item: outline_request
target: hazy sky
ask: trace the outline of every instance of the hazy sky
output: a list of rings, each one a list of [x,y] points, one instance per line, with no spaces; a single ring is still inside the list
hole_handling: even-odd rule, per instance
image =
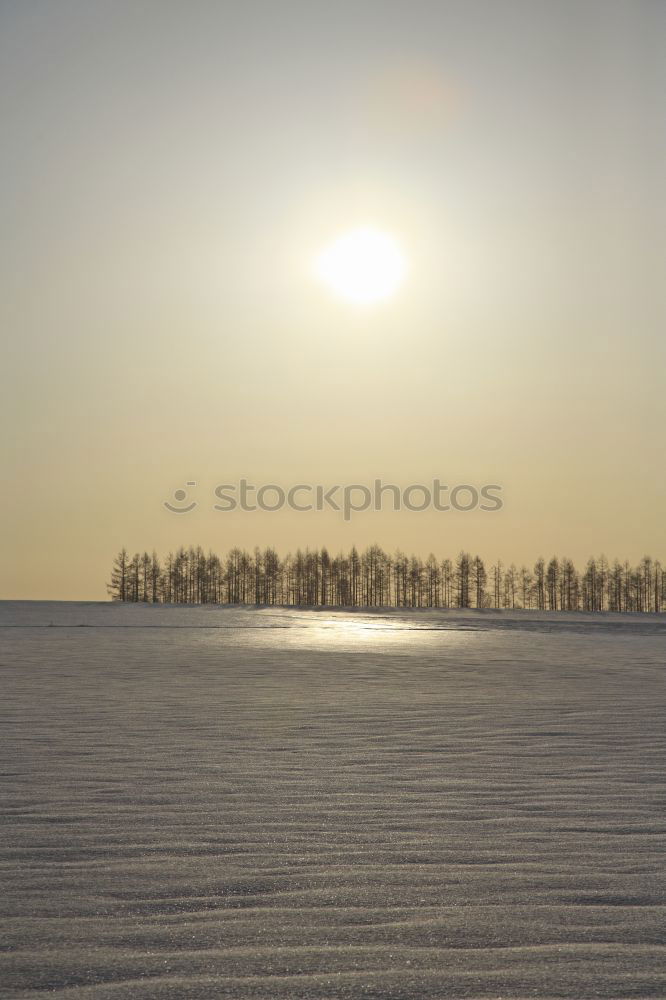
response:
[[[557,552],[583,562],[592,552],[638,559],[647,551],[666,559],[664,212],[666,167],[664,124],[666,5],[659,0],[318,2],[5,1],[0,4],[0,100],[3,124],[1,269],[3,530],[1,597],[103,599],[109,564],[118,547],[164,550],[191,542],[222,551],[234,544],[346,547],[354,543],[454,556],[462,547],[518,563]],[[363,513],[347,524],[336,514],[213,512],[213,487],[244,477],[256,483],[429,482],[502,484],[506,507],[499,513]],[[407,282],[389,302],[361,308],[330,296],[310,275],[311,259],[330,239],[359,224],[374,224],[399,239],[411,263]],[[171,515],[162,505],[189,480],[199,507],[189,515]]]

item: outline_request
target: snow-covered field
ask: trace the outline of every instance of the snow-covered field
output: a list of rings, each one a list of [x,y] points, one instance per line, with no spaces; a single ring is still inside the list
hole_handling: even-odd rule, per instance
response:
[[[621,998],[666,996],[665,800],[666,780],[666,622],[664,618],[517,613],[359,612],[7,603],[0,605],[3,748],[1,979],[2,997],[124,998],[248,998],[274,1000],[341,998]]]

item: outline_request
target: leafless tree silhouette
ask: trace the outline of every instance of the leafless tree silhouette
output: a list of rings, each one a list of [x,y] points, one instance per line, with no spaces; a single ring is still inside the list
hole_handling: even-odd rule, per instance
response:
[[[155,552],[130,555],[124,547],[114,559],[107,590],[114,601],[157,603],[205,603],[312,606],[448,608],[516,608],[558,611],[662,612],[666,610],[666,571],[658,560],[645,556],[636,568],[615,559],[611,565],[604,556],[590,559],[581,575],[570,558],[537,559],[533,571],[511,564],[506,570],[499,560],[488,573],[480,556],[461,551],[454,564],[450,559],[439,560],[431,553],[426,560],[400,552],[390,555],[374,544],[361,553],[356,548],[332,557],[327,550],[303,550],[281,557],[274,548],[255,549],[252,555],[236,546],[223,558],[199,548],[181,548],[161,561]]]

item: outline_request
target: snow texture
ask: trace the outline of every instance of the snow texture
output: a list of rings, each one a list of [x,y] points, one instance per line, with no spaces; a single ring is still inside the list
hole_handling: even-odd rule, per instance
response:
[[[474,998],[621,998],[666,996],[665,797],[666,619],[655,616],[420,611],[350,611],[41,603],[0,604],[3,746],[0,996],[101,1000],[233,998],[259,1000]]]

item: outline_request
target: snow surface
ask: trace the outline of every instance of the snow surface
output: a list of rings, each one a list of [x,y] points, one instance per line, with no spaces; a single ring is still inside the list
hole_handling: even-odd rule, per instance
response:
[[[0,604],[3,746],[3,806],[0,991],[2,997],[128,998],[295,1000],[333,998],[594,998],[666,997],[665,793],[666,618],[656,616],[412,611],[361,612],[39,603]]]

